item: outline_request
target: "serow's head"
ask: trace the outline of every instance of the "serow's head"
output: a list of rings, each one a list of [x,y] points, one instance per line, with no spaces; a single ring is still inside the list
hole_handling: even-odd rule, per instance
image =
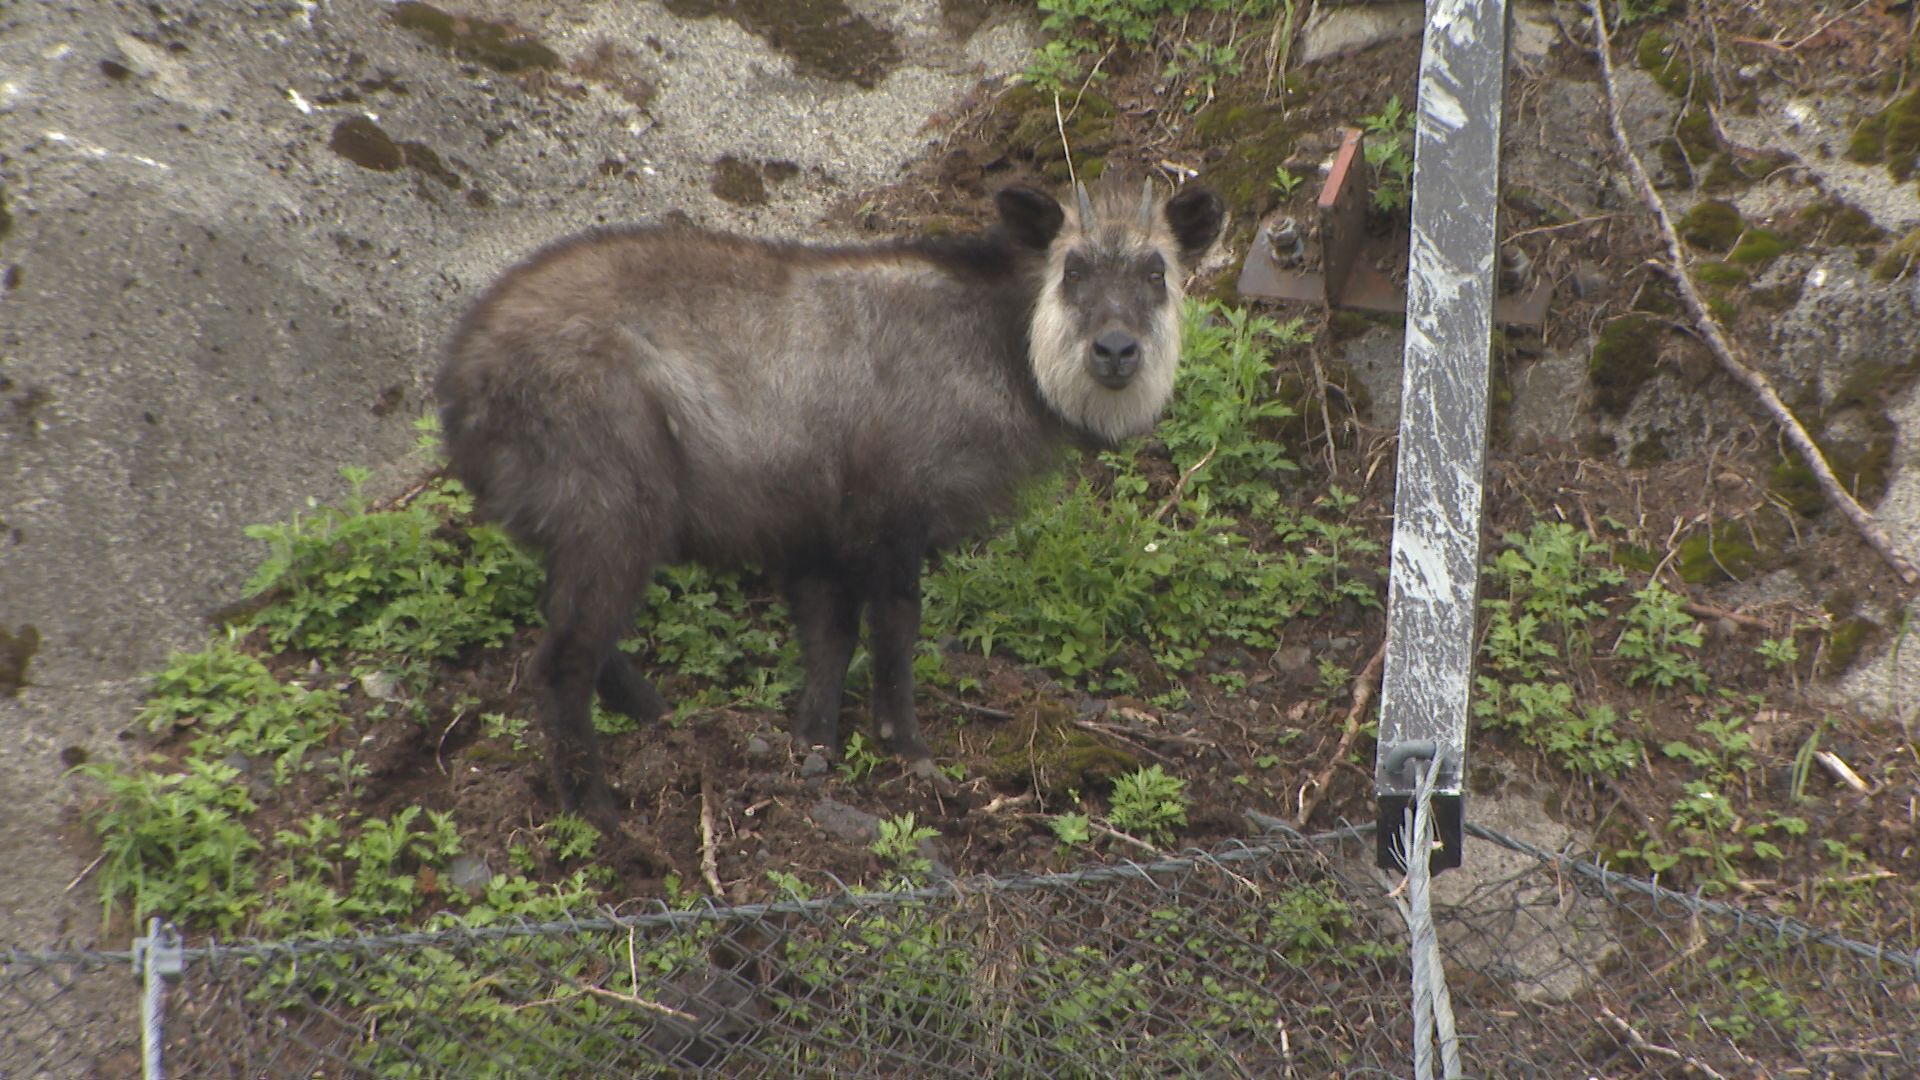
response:
[[[1150,180],[1138,187],[1110,183],[1097,193],[1077,184],[1071,209],[1036,189],[1015,186],[996,197],[1003,225],[1015,242],[1044,252],[1044,272],[1030,330],[1032,372],[1043,398],[1068,424],[1111,445],[1151,430],[1170,398],[1179,360],[1182,281],[1219,235],[1225,212],[1219,197],[1195,186],[1162,201]]]

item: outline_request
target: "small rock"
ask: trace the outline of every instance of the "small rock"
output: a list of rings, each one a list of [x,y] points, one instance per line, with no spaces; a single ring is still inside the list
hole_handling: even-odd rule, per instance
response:
[[[934,840],[930,838],[920,841],[916,848],[918,854],[928,862],[927,875],[934,880],[949,880],[956,876],[954,872],[941,856],[939,848]]]
[[[831,836],[844,841],[870,845],[879,835],[879,819],[874,815],[832,799],[824,798],[816,801],[808,813],[812,821]]]
[[[772,756],[772,744],[765,738],[757,734],[749,737],[746,744],[745,753],[749,760],[760,761]]]
[[[361,676],[359,680],[360,688],[368,697],[377,701],[395,701],[400,699],[397,690],[397,680],[392,674],[382,671],[373,671]]]
[[[1292,55],[1295,63],[1309,64],[1362,51],[1388,41],[1419,36],[1425,23],[1425,7],[1417,3],[1395,3],[1362,8],[1318,9],[1308,18]]]
[[[1272,663],[1276,670],[1284,674],[1298,674],[1306,671],[1312,666],[1312,652],[1307,646],[1295,645],[1279,649],[1273,656]]]
[[[1583,260],[1575,264],[1571,278],[1574,294],[1580,298],[1587,298],[1601,294],[1611,287],[1612,281],[1597,264]]]
[[[470,855],[463,854],[454,857],[448,865],[447,880],[455,887],[475,895],[483,891],[494,874],[484,860]]]
[[[808,753],[802,762],[800,770],[802,778],[812,778],[824,776],[828,770],[828,763],[824,755],[816,751]]]

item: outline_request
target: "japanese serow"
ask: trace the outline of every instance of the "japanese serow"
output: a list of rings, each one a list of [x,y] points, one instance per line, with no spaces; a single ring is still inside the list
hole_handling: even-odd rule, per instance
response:
[[[1220,233],[1224,206],[1211,192],[1191,187],[1163,200],[1151,184],[1129,191],[1076,188],[1072,208],[1025,186],[997,194],[998,224],[979,236],[835,247],[768,242],[680,227],[604,229],[557,242],[505,272],[454,331],[437,384],[452,472],[473,492],[480,512],[544,557],[546,627],[530,671],[558,798],[564,808],[609,817],[616,810],[589,713],[594,692],[608,708],[648,721],[667,709],[660,693],[616,650],[659,564],[760,565],[781,582],[802,647],[806,673],[791,725],[801,743],[835,747],[844,678],[865,610],[872,667],[871,713],[880,744],[911,760],[929,756],[915,717],[911,671],[920,618],[922,561],[1009,509],[1019,483],[1054,464],[1066,441],[1111,445],[1149,431],[1169,401],[1179,360],[1182,278]]]

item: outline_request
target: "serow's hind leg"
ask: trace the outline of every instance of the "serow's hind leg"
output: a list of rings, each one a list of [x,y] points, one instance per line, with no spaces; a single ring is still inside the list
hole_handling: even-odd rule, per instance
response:
[[[910,763],[929,759],[932,753],[921,736],[914,705],[913,663],[921,622],[921,579],[923,556],[918,550],[900,550],[875,565],[867,581],[867,617],[873,681],[872,709],[874,728],[882,746]]]
[[[596,682],[596,690],[602,703],[609,709],[644,723],[657,720],[668,711],[668,704],[652,683],[639,673],[630,660],[617,647],[611,650],[603,663]]]
[[[599,574],[581,574],[564,556],[549,558],[545,634],[534,658],[533,675],[540,697],[538,714],[546,737],[555,794],[565,812],[580,812],[602,824],[618,823],[618,808],[607,779],[599,741],[591,722],[591,702],[597,684],[607,684],[609,663],[616,653],[615,644],[624,624],[631,618],[638,582],[645,582],[645,571],[636,569],[610,581],[604,565]],[[620,682],[615,693],[638,694],[630,684]],[[622,679],[616,668],[613,681]]]

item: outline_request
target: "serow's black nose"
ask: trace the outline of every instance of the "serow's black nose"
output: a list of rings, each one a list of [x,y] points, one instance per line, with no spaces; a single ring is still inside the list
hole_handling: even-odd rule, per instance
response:
[[[1122,331],[1114,330],[1102,334],[1093,342],[1090,366],[1094,378],[1107,388],[1120,389],[1128,384],[1138,368],[1140,353],[1139,344],[1132,336]]]

